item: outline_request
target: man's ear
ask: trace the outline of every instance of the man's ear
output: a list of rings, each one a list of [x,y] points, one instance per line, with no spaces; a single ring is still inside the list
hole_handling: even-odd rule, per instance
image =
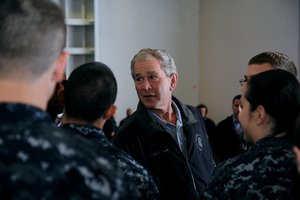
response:
[[[55,68],[53,74],[53,80],[56,82],[61,82],[64,78],[65,80],[65,71],[67,60],[69,56],[70,55],[66,52],[64,51],[62,52],[61,52],[55,64]]]
[[[59,82],[59,88],[57,92],[58,100],[61,106],[64,106],[64,87],[61,82],[60,84]]]
[[[267,115],[265,110],[263,106],[259,105],[255,110],[253,114],[253,116],[255,119],[256,124],[259,125],[263,123],[264,121],[265,123],[266,117]]]
[[[170,79],[171,83],[170,88],[171,91],[174,91],[176,87],[178,80],[178,75],[176,73],[172,73],[174,74],[171,74]]]
[[[111,118],[116,112],[117,110],[117,106],[115,105],[111,105],[104,114],[103,117],[106,121],[107,120]]]

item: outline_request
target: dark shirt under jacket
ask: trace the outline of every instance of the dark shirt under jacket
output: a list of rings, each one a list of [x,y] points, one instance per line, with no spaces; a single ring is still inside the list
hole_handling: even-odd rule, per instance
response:
[[[174,97],[172,99],[177,106],[181,113],[184,134],[186,140],[187,154],[183,154],[177,143],[169,133],[165,131],[163,127],[151,117],[148,110],[144,107],[142,103],[139,103],[137,110],[130,116],[118,130],[114,143],[128,153],[151,172],[157,184],[162,199],[183,199],[187,200],[194,199],[198,199],[200,194],[203,192],[210,178],[215,165],[208,140],[203,121],[197,109],[191,106],[185,105]]]
[[[0,103],[0,199],[97,199],[130,199],[135,197],[129,188],[125,178],[117,167],[117,163],[111,159],[109,155],[100,151],[96,151],[97,147],[94,143],[72,133],[58,128],[53,124],[49,115],[45,112],[35,107],[27,105],[14,103]]]
[[[209,138],[214,136],[215,134],[216,129],[216,125],[215,125],[214,121],[209,118],[205,117],[207,118],[203,118],[205,126],[207,133],[207,134],[209,137]]]
[[[64,124],[60,127],[74,132],[93,141],[97,144],[107,152],[114,158],[118,161],[118,164],[123,171],[126,176],[136,184],[138,191],[140,197],[141,195],[141,199],[159,199],[158,189],[153,179],[144,167],[139,164],[130,156],[120,149],[119,149],[109,141],[102,130],[98,128],[89,125],[73,124]]]
[[[235,199],[281,199],[279,200],[293,199],[294,186],[298,174],[296,169],[295,158],[292,148],[293,143],[286,138],[266,138],[259,141],[246,152],[233,158],[226,160],[218,165],[215,170],[211,181],[204,194],[205,199],[218,199],[222,200]]]
[[[211,141],[215,149],[215,151],[219,159],[219,161],[223,161],[229,158],[231,158],[241,153],[242,141],[240,137],[236,133],[232,115],[231,115],[217,124],[215,137],[211,138]]]
[[[127,116],[121,120],[119,124],[120,127],[129,117],[130,116],[128,116]]]

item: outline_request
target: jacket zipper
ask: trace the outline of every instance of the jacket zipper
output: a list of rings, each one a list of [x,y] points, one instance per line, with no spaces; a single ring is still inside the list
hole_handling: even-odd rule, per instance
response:
[[[188,155],[185,155],[186,161],[188,168],[192,181],[193,187],[197,197],[198,200],[199,198],[199,194],[198,194],[194,178],[192,171],[189,164],[189,160],[187,156]]]

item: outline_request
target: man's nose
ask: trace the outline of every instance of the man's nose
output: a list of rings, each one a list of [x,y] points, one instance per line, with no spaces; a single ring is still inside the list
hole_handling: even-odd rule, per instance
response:
[[[143,82],[142,85],[143,83],[143,88],[144,90],[148,90],[151,89],[151,85],[149,80],[146,78],[146,80],[145,78]]]

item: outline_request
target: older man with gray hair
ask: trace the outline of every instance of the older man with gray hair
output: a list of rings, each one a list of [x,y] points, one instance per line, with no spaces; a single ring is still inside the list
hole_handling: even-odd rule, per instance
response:
[[[173,96],[174,91],[178,82],[178,76],[175,63],[173,59],[167,51],[159,49],[154,49],[146,48],[139,51],[133,58],[131,62],[131,71],[139,101],[137,109],[124,123],[119,129],[114,143],[128,153],[149,170],[155,179],[162,199],[199,199],[200,195],[204,190],[210,178],[215,165],[208,140],[203,120],[196,108],[183,103]]]

